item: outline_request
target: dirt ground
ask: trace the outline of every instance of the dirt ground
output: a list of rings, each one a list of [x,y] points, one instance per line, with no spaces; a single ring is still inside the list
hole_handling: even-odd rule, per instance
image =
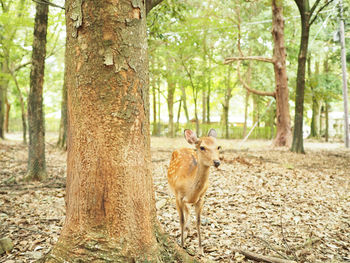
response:
[[[222,164],[218,169],[211,168],[210,183],[202,215],[202,236],[205,256],[201,258],[203,262],[251,262],[239,253],[233,252],[237,249],[254,252],[261,255],[278,257],[303,262],[350,262],[350,151],[341,144],[305,142],[306,155],[293,154],[286,149],[272,149],[269,141],[249,141],[245,143],[235,140],[219,140],[223,149],[221,154]],[[0,141],[0,238],[9,237],[14,242],[14,249],[9,253],[0,256],[0,262],[33,262],[49,251],[58,238],[65,217],[64,199],[65,195],[66,153],[55,148],[56,134],[48,134],[46,150],[49,179],[43,182],[25,183],[21,181],[26,171],[27,149],[21,142],[19,134],[10,134],[7,141]],[[184,139],[152,138],[152,160],[156,199],[157,213],[164,230],[179,242],[179,221],[175,205],[175,201],[168,188],[166,175],[171,153],[175,148],[188,146]],[[190,236],[185,241],[189,254],[196,254],[198,242],[195,224],[194,211],[192,211]]]

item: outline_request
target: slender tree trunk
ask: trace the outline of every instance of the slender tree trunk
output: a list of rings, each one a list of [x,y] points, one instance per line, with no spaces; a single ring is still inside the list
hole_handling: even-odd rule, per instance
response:
[[[273,142],[274,146],[286,146],[290,147],[292,139],[291,124],[290,114],[289,109],[289,99],[288,80],[286,66],[286,52],[284,42],[284,25],[282,0],[272,0],[273,23],[272,21],[273,26],[272,33],[274,41],[274,50],[273,54],[274,60],[275,83],[276,89],[276,117],[277,127],[276,136]]]
[[[252,95],[253,103],[253,111],[252,113],[253,125],[258,122],[257,127],[259,127],[259,96],[255,94]]]
[[[19,95],[19,98],[21,110],[22,126],[23,140],[23,144],[27,145],[27,140],[26,136],[27,132],[26,114],[25,105],[23,97],[21,90],[19,86],[19,84],[16,77],[13,72],[10,72],[11,75],[15,83],[15,85]]]
[[[247,126],[248,114],[249,98],[250,93],[247,89],[246,91],[245,98],[245,102],[244,119],[243,133],[243,137],[244,139],[247,133]]]
[[[156,94],[155,81],[153,80],[152,90],[153,108],[153,128],[152,135],[158,135],[158,131],[157,118],[157,101]]]
[[[198,115],[197,99],[197,98],[198,97],[194,96],[194,112],[195,118],[196,130],[196,134],[200,134],[199,120]]]
[[[3,81],[1,77],[0,78],[0,139],[4,139],[4,129],[5,105],[5,95],[4,88],[2,83]]]
[[[29,180],[41,180],[45,179],[47,175],[46,171],[45,148],[45,131],[43,107],[43,90],[44,74],[46,50],[46,40],[48,16],[48,5],[36,3],[36,10],[34,32],[33,48],[32,55],[32,69],[30,75],[30,91],[28,97],[28,120],[29,132],[28,167],[26,179]]]
[[[175,250],[175,246],[159,231],[156,215],[151,169],[149,122],[149,101],[146,20],[144,1],[125,1],[121,4],[103,0],[77,4],[77,1],[66,0],[67,39],[66,60],[67,65],[66,78],[68,97],[68,125],[66,219],[58,242],[46,258],[47,262],[186,262],[190,260]]]
[[[209,125],[210,123],[210,103],[211,87],[211,63],[209,62],[208,79],[207,85],[206,104],[206,109],[207,107],[206,114],[207,119],[206,121]]]
[[[159,78],[157,82],[158,90],[157,88],[158,94],[158,124],[157,128],[158,134],[156,135],[160,135],[161,133],[161,93],[160,86],[160,82]]]
[[[311,126],[310,137],[319,138],[319,130],[320,124],[319,126],[320,114],[320,105],[318,100],[313,94],[312,103],[312,113]]]
[[[176,126],[176,130],[175,132],[176,134],[179,129],[179,123],[181,112],[182,102],[182,98],[180,98],[180,99],[178,110],[177,117]]]
[[[168,88],[167,91],[167,99],[168,113],[169,123],[168,136],[171,138],[175,137],[174,136],[174,98],[175,88],[175,84],[171,78],[171,76],[168,76],[167,81]]]
[[[326,100],[325,105],[325,141],[328,142],[329,140],[329,104]]]
[[[205,89],[205,86],[202,92],[202,122],[203,124],[206,123],[207,119],[206,117],[207,113],[206,112],[207,108],[206,105],[207,97],[207,93]]]
[[[9,133],[9,126],[10,120],[9,120],[11,105],[8,100],[7,95],[7,90],[8,86],[7,84],[5,95],[5,123],[4,125],[6,134],[7,133]]]
[[[64,82],[62,90],[61,113],[61,117],[59,131],[59,135],[58,139],[57,146],[58,147],[64,150],[67,150],[67,105],[67,93],[66,82],[64,79]]]
[[[316,79],[319,74],[319,64],[317,61],[315,64],[315,72],[314,76],[312,76],[311,67],[311,59],[309,54],[307,61],[308,65],[308,77],[310,82],[310,86],[312,94],[312,113],[311,124],[310,137],[319,138],[319,125],[320,105],[319,100],[317,97],[316,90],[315,92],[316,87],[313,85],[318,85],[317,81],[313,81],[311,80]]]
[[[190,121],[187,105],[187,102],[186,91],[184,86],[181,86],[182,98],[183,103],[183,107],[185,115],[187,122],[188,124]]]
[[[305,79],[305,72],[307,53],[308,49],[309,31],[310,27],[309,26],[309,15],[302,10],[300,10],[301,18],[301,24],[302,30],[301,35],[301,39],[298,58],[297,81],[295,103],[295,112],[294,123],[293,140],[291,150],[292,152],[301,153],[305,153],[303,143],[303,121],[304,101]]]
[[[227,69],[228,69],[227,73],[226,82],[226,88],[224,101],[223,106],[225,133],[225,138],[228,139],[229,139],[229,106],[230,100],[232,97],[232,89],[233,87],[231,85],[231,70],[232,70],[231,66],[228,66]]]
[[[155,64],[155,60],[153,59],[150,64],[152,74],[150,78],[151,83],[152,97],[153,118],[153,124],[152,135],[154,136],[158,135],[157,114],[157,104],[156,89],[156,85],[155,68],[154,70]]]

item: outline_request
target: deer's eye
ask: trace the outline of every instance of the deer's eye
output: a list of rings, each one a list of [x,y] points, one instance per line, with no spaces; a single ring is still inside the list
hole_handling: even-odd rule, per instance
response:
[[[223,148],[220,146],[219,145],[217,149],[220,150]]]
[[[205,151],[205,147],[201,146],[200,149],[201,151]]]

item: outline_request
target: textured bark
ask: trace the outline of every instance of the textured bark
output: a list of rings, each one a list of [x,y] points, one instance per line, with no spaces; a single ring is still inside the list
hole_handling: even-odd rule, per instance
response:
[[[306,62],[308,49],[309,33],[310,27],[309,23],[310,17],[309,9],[308,5],[305,5],[304,0],[299,0],[301,1],[296,1],[298,6],[301,17],[301,30],[302,28],[298,59],[297,80],[296,92],[295,101],[295,112],[294,123],[293,140],[291,150],[292,152],[301,153],[305,153],[303,143],[303,122],[304,100],[305,82]]]
[[[240,45],[240,32],[238,39],[238,49],[240,53],[240,57],[227,58],[224,63],[229,63],[233,61],[238,61],[237,70],[238,77],[245,89],[253,94],[254,106],[256,101],[255,95],[268,96],[273,96],[276,100],[276,106],[277,110],[276,115],[276,123],[277,129],[276,136],[273,142],[273,146],[290,146],[291,142],[291,127],[288,96],[289,93],[288,88],[288,81],[286,67],[286,52],[284,42],[284,24],[282,0],[272,0],[272,34],[274,41],[273,59],[269,58],[253,56],[243,56]],[[240,72],[240,60],[261,61],[273,64],[275,76],[275,90],[272,92],[261,91],[253,89],[242,79]],[[259,112],[254,108],[253,117],[254,124],[257,120],[256,114]],[[238,26],[240,31],[240,20],[239,11],[237,11],[239,24]]]
[[[283,11],[282,0],[272,0],[272,13],[273,23],[272,33],[274,41],[274,50],[273,54],[274,60],[274,66],[276,93],[276,128],[277,126],[276,136],[273,142],[274,146],[285,146],[290,147],[292,139],[291,121],[289,109],[289,99],[288,80],[286,66],[286,53],[284,41],[284,26]]]
[[[66,82],[65,80],[63,85],[62,92],[61,111],[61,117],[59,131],[59,135],[58,139],[57,146],[58,147],[64,150],[68,149],[67,148],[67,93]]]
[[[40,4],[36,3],[36,10],[34,30],[33,48],[32,55],[32,66],[30,76],[30,89],[28,97],[28,118],[29,136],[28,159],[28,167],[26,179],[29,180],[43,180],[47,176],[46,171],[45,148],[45,132],[43,106],[43,90],[44,74],[46,50],[46,41],[48,17],[48,5]]]
[[[67,168],[66,219],[58,242],[45,260],[49,262],[182,262],[186,260],[158,229],[155,208],[155,203],[150,166],[149,103],[146,25],[146,13],[144,2],[132,0],[115,3],[107,0],[84,2],[77,14],[85,14],[79,27],[72,18],[82,19],[73,15],[77,2],[73,0],[66,0],[67,39],[66,60],[67,65],[66,78],[68,97]]]

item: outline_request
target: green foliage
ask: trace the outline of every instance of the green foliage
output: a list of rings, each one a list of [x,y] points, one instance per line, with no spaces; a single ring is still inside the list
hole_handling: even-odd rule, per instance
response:
[[[183,0],[166,0],[151,11],[147,17],[151,91],[155,87],[157,98],[157,111],[160,106],[161,122],[167,122],[167,81],[173,83],[176,87],[174,95],[174,118],[175,123],[183,89],[186,93],[189,118],[194,120],[194,100],[197,104],[198,116],[202,120],[202,96],[210,93],[209,100],[211,119],[216,124],[208,124],[223,130],[222,119],[223,103],[225,99],[228,80],[227,65],[222,64],[225,58],[240,55],[237,45],[240,24],[241,49],[244,56],[272,56],[273,40],[271,34],[271,1],[222,0],[218,1],[198,0],[189,1]],[[14,1],[4,1],[6,9],[0,9],[0,64],[7,62],[14,74],[1,70],[0,79],[8,81],[7,95],[11,106],[11,118],[14,125],[20,118],[19,92],[14,81],[15,76],[26,104],[29,85],[30,64],[25,64],[30,61],[35,9],[35,2],[22,0]],[[340,48],[338,43],[333,41],[333,36],[339,26],[337,7],[332,3],[319,15],[312,27],[310,34],[310,53],[321,62],[328,58],[329,72],[311,76],[307,83],[305,109],[310,108],[312,91],[322,100],[328,99],[332,103],[339,103],[341,85]],[[47,129],[51,130],[58,126],[60,113],[61,91],[63,84],[64,66],[65,30],[64,10],[50,7],[46,66],[45,70],[44,97]],[[287,68],[289,81],[291,105],[294,95],[300,32],[300,20],[294,1],[283,1],[285,20],[285,44],[287,51]],[[251,88],[259,90],[272,91],[274,87],[274,71],[270,63],[251,62]],[[236,63],[233,62],[230,76],[230,84],[233,88],[229,115],[235,119],[244,115],[244,100],[246,91],[237,80]],[[244,130],[235,123],[230,123],[230,134],[241,134]],[[265,109],[266,99],[259,97],[257,111],[261,116]],[[248,62],[241,62],[242,77],[247,78]],[[253,101],[251,95],[248,107],[250,121],[253,114]],[[345,1],[345,20],[349,21],[349,2]],[[185,122],[183,110],[180,111],[180,122]],[[260,121],[267,123],[267,115]],[[205,131],[207,127],[202,125],[201,130]],[[158,91],[161,99],[158,103]],[[349,26],[346,33],[349,37]]]

